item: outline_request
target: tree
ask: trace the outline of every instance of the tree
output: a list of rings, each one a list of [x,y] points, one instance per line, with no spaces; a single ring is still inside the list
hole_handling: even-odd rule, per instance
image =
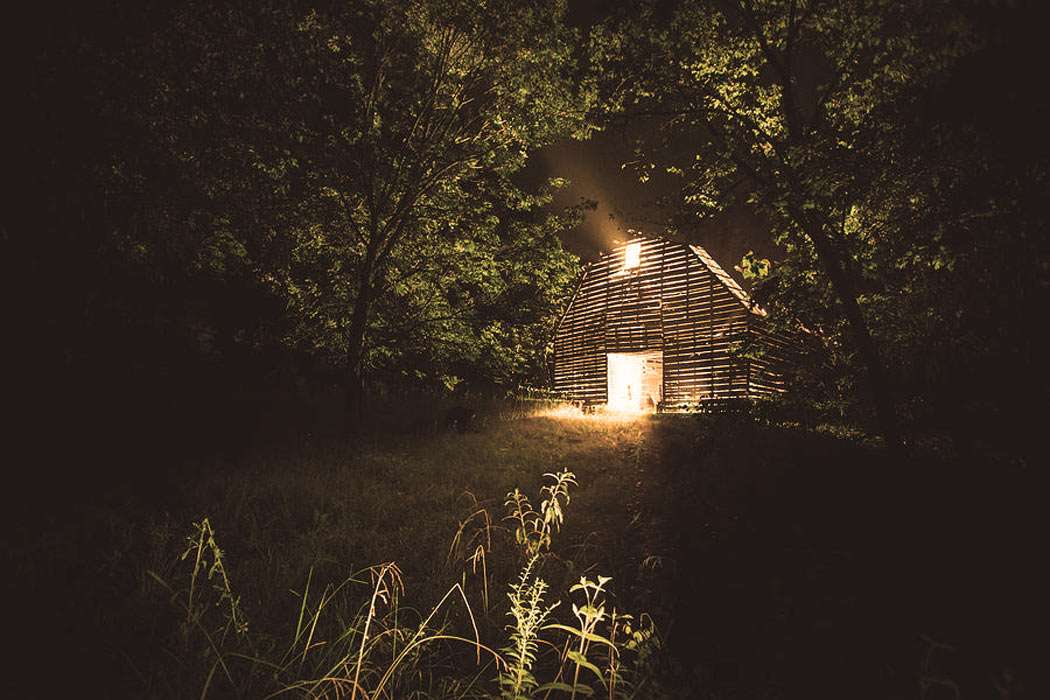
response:
[[[368,370],[394,384],[423,384],[451,389],[461,385],[477,389],[508,388],[539,381],[543,346],[577,269],[577,260],[562,249],[557,235],[576,223],[579,216],[549,212],[542,208],[551,201],[550,193],[521,197],[504,192],[496,196],[480,192],[470,211],[460,210],[458,224],[431,231],[418,231],[391,259],[373,297],[368,335]],[[337,365],[346,357],[346,335],[339,323],[354,306],[356,289],[347,284],[340,251],[315,244],[317,231],[293,230],[291,263],[278,271],[277,286],[287,294],[295,322],[290,337],[306,343],[315,354]]]
[[[656,19],[662,10],[649,10],[611,41],[607,57],[630,65],[637,87],[622,92],[614,106],[663,119],[659,138],[644,145],[643,177],[661,160],[665,170],[681,177],[684,202],[699,216],[711,215],[736,202],[745,201],[765,214],[797,273],[792,284],[806,283],[806,275],[819,270],[819,280],[828,284],[853,355],[861,367],[882,434],[892,446],[899,442],[896,407],[883,351],[874,336],[869,300],[873,287],[887,283],[862,265],[867,246],[881,244],[876,233],[862,229],[879,186],[890,176],[911,109],[973,45],[963,19],[943,2],[897,3],[888,0],[864,4],[823,3],[798,0],[741,0],[722,2],[682,2],[666,25]]]
[[[226,304],[240,288],[285,305],[283,315],[266,306],[266,336],[343,366],[347,401],[354,421],[360,418],[365,370],[373,367],[394,374],[409,373],[449,384],[472,373],[509,382],[535,371],[534,355],[521,344],[537,342],[575,263],[554,235],[573,218],[543,214],[550,186],[531,192],[517,175],[531,150],[559,138],[587,135],[591,90],[577,79],[577,35],[563,24],[564,2],[379,2],[339,3],[311,11],[284,0],[255,3],[199,3],[128,11],[102,44],[80,46],[109,153],[95,164],[95,183],[103,193],[105,255],[185,305],[191,297],[209,312],[194,317],[203,337],[245,338],[246,320]]]
[[[574,83],[574,33],[563,24],[564,2],[521,4],[496,0],[489,2],[365,2],[304,14],[288,32],[272,60],[286,90],[270,105],[256,163],[291,195],[296,215],[287,252],[292,264],[277,268],[268,278],[286,292],[302,328],[328,344],[344,348],[347,406],[357,419],[362,411],[363,377],[376,328],[377,309],[388,304],[390,291],[408,292],[406,278],[421,278],[450,248],[482,254],[481,266],[491,260],[492,246],[479,245],[497,226],[493,206],[524,198],[509,176],[525,164],[529,150],[566,136],[587,134],[588,95]],[[300,264],[308,258],[324,270]]]

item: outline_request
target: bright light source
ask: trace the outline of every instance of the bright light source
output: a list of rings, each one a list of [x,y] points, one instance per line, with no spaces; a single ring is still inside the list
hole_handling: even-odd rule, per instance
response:
[[[627,244],[624,255],[624,269],[630,269],[638,267],[640,264],[640,259],[641,243],[638,242]]]
[[[654,411],[662,398],[662,375],[663,361],[662,352],[658,350],[649,350],[624,353],[607,353],[607,406],[610,411],[636,413]]]
[[[609,410],[619,412],[641,412],[640,396],[642,380],[642,368],[643,362],[641,356],[617,353],[609,353],[608,358],[608,399],[607,403]]]

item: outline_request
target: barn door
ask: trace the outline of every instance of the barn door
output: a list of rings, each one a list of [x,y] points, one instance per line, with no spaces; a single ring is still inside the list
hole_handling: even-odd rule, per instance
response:
[[[662,400],[662,364],[663,360],[661,351],[637,351],[639,352],[607,353],[607,374],[608,408],[613,411],[624,412],[640,412],[655,409]]]

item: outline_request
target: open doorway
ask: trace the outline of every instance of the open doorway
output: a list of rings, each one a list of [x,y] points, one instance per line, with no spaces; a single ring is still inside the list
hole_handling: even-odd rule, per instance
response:
[[[662,366],[663,362],[662,351],[651,351],[645,351],[618,353],[607,353],[607,372],[608,408],[613,411],[624,412],[634,412],[655,411],[662,398]]]

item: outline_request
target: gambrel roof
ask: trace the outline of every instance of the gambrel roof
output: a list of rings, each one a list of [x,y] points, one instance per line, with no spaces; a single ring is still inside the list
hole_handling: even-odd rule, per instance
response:
[[[759,316],[766,316],[767,312],[753,302],[748,294],[732,276],[728,274],[710,254],[700,244],[684,244],[673,241],[667,241],[683,246],[693,253],[704,265],[749,312]],[[564,313],[555,327],[555,332],[559,329],[565,316],[572,307],[587,276],[593,264],[593,261],[585,264],[583,271],[578,281]],[[623,248],[630,243],[642,241],[657,241],[666,240],[658,237],[635,235],[631,240],[617,245],[616,249]],[[599,257],[611,256],[614,252],[602,253]]]
[[[699,245],[693,244],[688,246],[691,251],[698,256],[707,267],[746,308],[751,312],[761,316],[768,315],[765,311],[753,303],[749,295],[710,255],[704,248]]]

